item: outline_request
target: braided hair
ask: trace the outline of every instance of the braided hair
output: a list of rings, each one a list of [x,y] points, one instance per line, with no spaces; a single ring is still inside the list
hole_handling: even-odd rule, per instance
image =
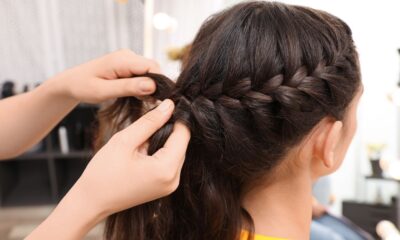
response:
[[[151,137],[148,150],[150,155],[162,146],[172,131],[173,123],[178,120],[187,125],[192,133],[177,191],[168,196],[115,214],[107,218],[105,239],[168,240],[238,239],[242,228],[253,230],[253,223],[250,215],[241,205],[241,198],[246,187],[250,186],[274,169],[290,149],[297,144],[325,117],[342,120],[350,103],[360,86],[360,74],[357,55],[349,27],[341,20],[325,12],[308,8],[273,2],[245,2],[215,15],[205,22],[195,38],[176,84],[163,75],[151,73],[144,74],[156,81],[157,89],[153,97],[160,100],[171,98],[176,106],[171,120]],[[100,141],[104,141],[104,137],[120,129],[126,124],[139,118],[147,108],[147,104],[132,97],[117,100],[100,114]]]

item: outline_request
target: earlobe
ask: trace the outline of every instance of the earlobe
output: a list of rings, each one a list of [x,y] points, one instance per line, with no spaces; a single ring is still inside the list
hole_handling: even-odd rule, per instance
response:
[[[335,121],[331,126],[331,127],[328,133],[324,146],[324,154],[323,159],[324,165],[328,168],[332,168],[335,164],[335,150],[338,144],[341,137],[341,134],[343,125],[341,121]]]

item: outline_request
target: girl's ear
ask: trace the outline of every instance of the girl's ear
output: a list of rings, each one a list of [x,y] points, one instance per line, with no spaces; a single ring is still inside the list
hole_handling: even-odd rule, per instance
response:
[[[312,166],[314,177],[319,177],[331,173],[336,169],[337,163],[340,159],[336,157],[337,153],[336,148],[340,141],[342,135],[343,125],[341,121],[334,121],[327,119],[323,120],[325,121],[321,121],[316,133],[314,145]]]
[[[341,138],[343,125],[341,121],[335,121],[330,127],[328,133],[326,137],[325,143],[323,146],[323,156],[322,160],[325,166],[330,169],[331,168],[337,165],[335,160],[336,158],[336,148]]]

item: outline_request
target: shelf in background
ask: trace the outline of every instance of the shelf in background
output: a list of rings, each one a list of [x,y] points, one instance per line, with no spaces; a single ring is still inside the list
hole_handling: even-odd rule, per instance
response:
[[[39,160],[51,158],[56,159],[64,158],[79,159],[88,159],[88,160],[93,156],[93,152],[88,150],[83,150],[85,151],[72,151],[67,153],[55,152],[44,152],[30,153],[24,154],[15,158],[7,160],[9,161],[18,160],[24,161],[29,160]]]
[[[56,204],[73,185],[83,172],[94,153],[91,149],[93,138],[93,134],[96,129],[97,123],[96,118],[97,106],[85,105],[80,105],[70,113],[36,146],[18,157],[8,159],[0,162],[0,212],[2,207],[9,206],[23,206],[49,204]],[[66,153],[62,153],[60,149],[60,141],[59,130],[63,126],[67,132],[67,139],[70,152]]]
[[[24,182],[25,183],[20,183],[15,186],[12,190],[3,200],[2,206],[5,207],[15,206],[38,205],[42,205],[55,204],[56,202],[52,197],[49,187],[45,184],[40,184]]]
[[[9,168],[3,168],[6,166],[2,165],[3,169],[3,173],[7,170],[8,175],[3,177],[1,184],[4,189],[0,189],[2,206],[21,206],[29,204],[35,205],[55,203],[56,198],[55,194],[52,194],[51,184],[51,180],[48,173],[48,164],[47,159],[40,159],[42,160],[28,161],[8,161]]]
[[[91,151],[72,151],[68,153],[63,153],[59,152],[49,153],[55,158],[81,158],[88,159],[92,157],[93,156],[93,152]]]
[[[365,176],[365,179],[379,180],[384,181],[389,181],[396,182],[400,183],[400,180],[394,178],[381,176],[375,176],[369,175],[371,176]]]

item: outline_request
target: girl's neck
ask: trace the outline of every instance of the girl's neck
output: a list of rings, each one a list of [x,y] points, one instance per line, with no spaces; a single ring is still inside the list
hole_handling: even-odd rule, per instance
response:
[[[254,222],[256,234],[274,237],[279,237],[291,239],[309,239],[309,233],[312,215],[312,181],[305,173],[304,175],[281,177],[275,179],[266,186],[260,186],[249,191],[244,197],[242,202],[243,206],[250,214]]]

